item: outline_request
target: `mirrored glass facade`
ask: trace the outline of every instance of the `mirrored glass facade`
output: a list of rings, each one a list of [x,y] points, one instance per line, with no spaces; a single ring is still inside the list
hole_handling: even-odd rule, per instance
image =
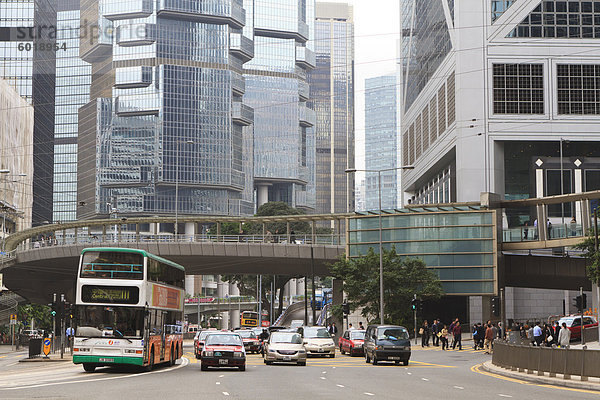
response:
[[[346,174],[345,169],[354,168],[354,26],[352,6],[342,3],[320,3],[316,3],[315,25],[315,45],[316,67],[309,75],[311,94],[310,104],[316,112],[316,195],[317,213],[334,213],[354,211],[354,174]]]
[[[92,44],[82,45],[81,55],[92,64],[91,102],[80,110],[79,131],[79,201],[86,203],[78,209],[80,218],[107,215],[113,208],[121,215],[200,214],[223,215],[247,215],[253,212],[252,160],[253,110],[242,100],[246,89],[242,67],[253,55],[252,37],[244,34],[247,17],[242,0],[218,0],[207,2],[180,0],[163,0],[152,2],[137,0],[100,2],[100,7],[92,1],[86,0],[82,2],[81,20],[93,20],[96,26],[111,28],[96,37]],[[89,145],[95,147],[90,158],[90,152]]]
[[[32,224],[36,225],[52,221],[53,166],[55,59],[55,39],[52,35],[56,24],[56,0],[0,0],[0,26],[3,36],[0,42],[0,77],[5,79],[15,90],[31,104],[35,104],[34,117],[34,133],[33,156],[34,160],[33,177],[33,195]],[[47,28],[43,30],[33,28],[43,26]]]
[[[245,100],[255,110],[254,127],[254,166],[255,186],[258,192],[258,206],[267,201],[284,201],[292,206],[315,210],[314,162],[314,139],[315,113],[306,102],[309,96],[307,86],[307,74],[314,66],[314,49],[312,41],[314,34],[314,0],[255,0],[252,7],[254,28],[255,54],[253,59],[244,65],[246,88]]]
[[[367,79],[365,85],[365,165],[367,170],[378,170],[389,169],[398,167],[397,146],[398,135],[397,124],[397,82],[395,74]],[[381,173],[381,197],[383,209],[394,209],[398,206],[397,202],[398,196],[397,171],[387,171]],[[379,182],[378,173],[366,173],[366,210],[372,210],[379,209],[378,198]]]
[[[403,257],[422,259],[429,268],[438,274],[446,295],[490,295],[497,292],[497,266],[496,211],[453,211],[429,209],[432,213],[421,209],[402,210],[403,214],[384,215],[382,223],[383,229],[383,248],[388,249],[395,248],[397,253]],[[373,215],[351,219],[349,225],[348,251],[350,257],[358,257],[367,253],[370,247],[378,253],[379,239],[379,218]]]

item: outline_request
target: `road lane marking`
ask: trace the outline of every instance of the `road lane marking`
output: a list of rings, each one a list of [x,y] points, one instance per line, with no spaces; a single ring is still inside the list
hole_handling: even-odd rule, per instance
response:
[[[323,377],[319,377],[323,380],[326,380],[328,378]]]
[[[425,381],[429,381],[429,379],[425,378],[421,378],[421,380]]]
[[[412,375],[412,373],[410,372],[406,373],[409,375]]]
[[[454,386],[455,389],[464,390],[464,387],[458,386]]]
[[[514,396],[502,394],[498,394],[500,397],[511,398]]]
[[[226,375],[219,375],[219,378],[222,378]]]
[[[365,395],[370,396],[376,396],[372,393],[368,392],[364,392]]]
[[[335,386],[342,388],[346,387],[345,386],[340,384],[338,384]]]
[[[221,393],[225,396],[229,396],[229,393],[227,392],[223,392]]]
[[[322,371],[322,374],[326,374],[327,372],[326,371]]]
[[[216,382],[216,385],[220,385],[220,382]]]

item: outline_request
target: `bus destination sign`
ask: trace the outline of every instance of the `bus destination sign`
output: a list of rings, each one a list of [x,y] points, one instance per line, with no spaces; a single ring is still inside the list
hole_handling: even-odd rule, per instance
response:
[[[86,303],[96,303],[119,304],[137,304],[139,301],[139,288],[135,287],[119,286],[109,286],[85,285],[82,288],[82,301]]]

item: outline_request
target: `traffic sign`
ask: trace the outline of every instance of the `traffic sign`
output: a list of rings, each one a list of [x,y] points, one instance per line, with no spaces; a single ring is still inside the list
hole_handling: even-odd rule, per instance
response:
[[[44,338],[43,343],[43,352],[47,357],[50,352],[51,348],[51,338]]]
[[[16,325],[17,323],[17,315],[15,314],[11,314],[10,317],[10,325]]]

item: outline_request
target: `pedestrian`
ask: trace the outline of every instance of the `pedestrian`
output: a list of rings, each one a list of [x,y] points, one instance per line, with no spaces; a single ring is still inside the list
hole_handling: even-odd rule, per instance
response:
[[[363,321],[359,321],[359,325],[358,329],[360,330],[364,330],[365,329],[362,322]]]
[[[452,341],[451,345],[454,349],[455,344],[453,336],[453,331],[456,324],[458,320],[458,318],[455,318],[455,319],[451,324],[449,328],[449,332],[452,336]]]
[[[355,328],[354,328],[352,323],[350,323],[349,326],[348,330],[355,330]]]
[[[488,324],[484,337],[485,339],[484,343],[485,349],[485,353],[490,355],[492,351],[492,347],[494,339],[495,338],[493,329],[491,324]]]
[[[528,239],[528,235],[529,227],[528,222],[525,222],[524,228],[523,231],[523,239],[526,241]]]
[[[485,326],[480,323],[478,323],[477,328],[478,338],[478,342],[477,346],[481,349],[484,349],[484,342],[485,338],[486,326]]]
[[[548,218],[547,220],[547,224],[548,238],[552,239],[552,224]]]
[[[294,230],[293,229],[290,233],[290,243],[292,244],[296,244],[296,239]]]
[[[457,320],[453,329],[453,350],[458,345],[459,350],[462,350],[462,331],[460,323],[457,318]]]
[[[433,346],[438,347],[439,347],[439,342],[440,324],[438,319],[434,319],[431,329],[432,342]]]
[[[332,324],[332,337],[337,344],[336,338],[337,332],[338,334],[338,329],[335,323],[334,321]]]
[[[559,322],[557,321],[555,321],[554,332],[554,343],[552,344],[558,345],[558,339],[561,328]]]
[[[570,344],[571,332],[567,327],[565,322],[562,323],[562,327],[560,330],[558,339],[558,343],[561,348],[568,348]]]
[[[427,320],[425,320],[420,330],[421,338],[421,342],[422,347],[429,347],[430,328]]]
[[[554,334],[552,326],[548,324],[545,324],[543,332],[544,336],[544,343],[546,347],[551,347],[554,340]]]
[[[264,241],[267,243],[271,243],[273,240],[273,236],[269,229],[267,230]]]
[[[440,332],[440,338],[442,345],[442,350],[444,350],[444,351],[448,349],[448,333],[449,335],[448,329],[446,325],[443,325],[443,327]]]
[[[577,222],[575,216],[573,216],[570,222],[570,226],[571,236],[574,237],[577,235]]]
[[[537,217],[534,221],[534,239],[536,239],[537,241],[538,235],[538,222]]]
[[[274,243],[278,243],[280,239],[279,235],[279,231],[277,228],[274,235]]]
[[[533,337],[535,344],[536,345],[540,347],[543,341],[543,332],[540,326],[540,323],[538,322],[533,329]]]

